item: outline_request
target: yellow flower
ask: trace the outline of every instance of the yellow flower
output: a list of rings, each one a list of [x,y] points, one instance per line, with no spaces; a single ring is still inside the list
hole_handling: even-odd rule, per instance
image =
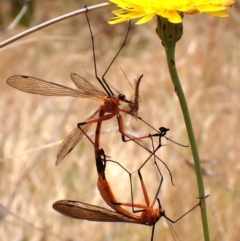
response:
[[[176,23],[182,22],[182,19],[179,13],[180,12],[187,14],[191,14],[206,13],[211,15],[220,17],[224,17],[229,16],[223,10],[230,8],[235,1],[236,0],[173,0],[108,0],[116,5],[121,9],[114,10],[112,13],[116,15],[116,16],[110,19],[108,23],[113,24],[131,20],[129,19],[142,18],[135,24],[142,24],[147,22],[151,20],[155,15],[159,15],[169,20],[169,22]]]

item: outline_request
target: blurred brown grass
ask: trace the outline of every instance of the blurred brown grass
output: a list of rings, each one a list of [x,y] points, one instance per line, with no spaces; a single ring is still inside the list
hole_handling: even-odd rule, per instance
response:
[[[54,211],[51,206],[54,201],[62,199],[77,200],[106,207],[96,188],[97,177],[95,168],[93,148],[85,138],[67,157],[59,167],[54,166],[56,152],[61,140],[81,121],[85,119],[97,109],[99,103],[91,100],[51,97],[43,97],[24,93],[11,88],[6,83],[7,78],[16,74],[29,75],[73,87],[69,74],[74,71],[83,77],[87,73],[94,75],[91,43],[85,16],[81,15],[40,31],[0,50],[1,61],[0,66],[1,81],[0,120],[0,168],[1,224],[0,235],[3,240],[150,240],[151,228],[139,225],[88,222],[75,220],[62,216]],[[177,45],[177,64],[180,78],[183,84],[191,113],[201,158],[207,160],[202,163],[205,171],[212,171],[211,175],[205,176],[206,194],[211,194],[207,200],[210,231],[212,240],[238,240],[240,223],[237,213],[240,204],[239,195],[239,154],[240,144],[239,131],[240,127],[239,80],[239,13],[236,8],[232,8],[228,19],[218,19],[204,15],[184,17],[184,35]],[[142,100],[139,115],[156,127],[165,126],[171,129],[168,136],[181,143],[188,143],[181,112],[168,73],[163,49],[154,31],[156,22],[152,21],[144,26],[132,26],[127,45],[114,63],[106,77],[114,86],[127,96],[131,96],[133,92],[122,72],[121,68],[132,83],[139,73],[144,75],[140,90]],[[162,168],[165,177],[160,196],[163,207],[170,218],[175,219],[195,204],[198,193],[194,171],[184,160],[191,160],[190,150],[169,143],[157,153],[161,159],[167,163],[173,174],[175,186],[171,185],[167,172]],[[89,13],[89,15],[95,37],[98,71],[103,73],[120,46],[126,33],[127,25],[119,25],[109,26],[106,22],[109,16],[109,8]],[[120,162],[132,171],[136,170],[147,154],[133,144],[125,144],[121,142],[119,133],[103,134],[102,144],[112,158]],[[64,1],[38,1],[36,7],[34,25],[83,6],[73,0],[68,4]],[[199,210],[196,210],[173,226],[180,240],[202,240],[202,233]],[[121,202],[129,201],[129,194],[124,201],[122,193],[129,193],[127,178],[117,166],[108,166],[108,177]],[[174,240],[169,228],[163,219],[156,225],[155,239]],[[145,133],[152,131],[138,121],[126,116],[127,130]],[[146,174],[147,187],[152,195],[156,187],[156,176]],[[9,33],[0,35],[0,42],[23,30],[20,26]],[[116,127],[116,118],[104,124],[104,129]],[[147,166],[146,173],[153,174]],[[89,6],[94,1],[88,1]],[[90,132],[95,131],[93,126]]]

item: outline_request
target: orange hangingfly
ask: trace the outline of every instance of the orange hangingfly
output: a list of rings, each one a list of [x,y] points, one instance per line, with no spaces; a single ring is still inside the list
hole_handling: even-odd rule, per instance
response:
[[[152,231],[151,237],[151,241],[153,241],[154,237],[155,224],[161,217],[165,217],[169,222],[174,223],[178,222],[182,218],[198,206],[202,208],[201,205],[201,200],[193,207],[187,212],[177,219],[173,220],[167,217],[164,210],[162,208],[159,199],[157,199],[159,207],[156,211],[155,220],[153,224],[143,223],[139,215],[139,219],[135,219],[133,213],[131,218],[120,213],[103,207],[82,202],[78,201],[70,200],[61,200],[57,201],[52,205],[53,209],[62,214],[71,218],[86,220],[90,221],[105,222],[123,222],[135,224],[140,224],[149,226],[153,226]],[[149,215],[148,210],[146,210],[144,214]],[[207,195],[204,199],[208,197]]]
[[[95,77],[104,89],[104,92],[85,79],[75,73],[71,73],[70,76],[73,82],[79,89],[76,89],[65,86],[33,77],[21,75],[14,75],[7,79],[7,84],[19,90],[29,93],[47,96],[68,96],[82,98],[88,98],[100,101],[103,101],[103,104],[89,117],[83,122],[79,123],[77,127],[71,132],[68,135],[61,144],[58,150],[57,155],[56,165],[60,164],[67,154],[71,152],[80,141],[84,135],[82,131],[78,127],[87,132],[92,123],[101,122],[110,119],[115,116],[117,116],[119,125],[119,130],[122,136],[122,140],[126,142],[124,132],[124,127],[120,111],[138,118],[138,111],[139,105],[138,101],[139,97],[139,86],[142,79],[143,75],[138,76],[136,83],[135,95],[132,102],[126,99],[125,95],[119,93],[115,95],[112,89],[105,79],[105,75],[124,46],[130,29],[130,24],[124,41],[124,42],[101,78],[98,77],[96,63],[94,45],[94,40],[90,26],[89,20],[86,13],[87,20],[91,34],[93,50],[94,63]],[[127,109],[118,108],[122,102],[127,103],[128,105]]]
[[[161,177],[160,183],[155,196],[152,202],[150,202],[145,184],[140,170],[151,157],[151,156],[155,156],[156,151],[159,149],[159,145],[147,159],[142,166],[138,169],[138,173],[145,201],[145,204],[138,204],[133,202],[132,185],[131,182],[131,187],[132,203],[118,203],[114,195],[113,191],[108,182],[105,175],[106,161],[111,161],[120,165],[123,169],[129,173],[131,181],[131,175],[120,163],[110,160],[106,160],[106,156],[103,149],[99,150],[98,158],[96,158],[96,162],[98,174],[98,181],[97,185],[100,193],[102,197],[109,206],[115,210],[115,211],[107,209],[102,207],[84,203],[76,201],[64,200],[57,201],[53,204],[53,208],[60,213],[69,217],[79,219],[83,219],[91,221],[110,222],[125,222],[144,225],[153,226],[152,230],[151,241],[153,241],[155,224],[161,217],[165,217],[169,222],[175,223],[178,221],[198,206],[202,207],[201,206],[201,200],[192,208],[177,219],[173,220],[166,216],[165,212],[162,208],[158,195],[160,191],[163,182],[163,178],[155,159],[155,164]],[[132,207],[132,213],[123,207]],[[156,201],[158,204],[158,208],[154,208]],[[141,210],[135,211],[134,208],[140,208]],[[135,214],[140,212],[142,214]]]
[[[124,95],[120,94],[119,96],[109,98],[104,92],[100,90],[88,81],[82,78],[75,73],[71,73],[71,79],[79,89],[75,89],[33,77],[20,75],[16,75],[8,78],[7,83],[11,86],[22,91],[34,94],[49,96],[69,96],[83,98],[88,98],[103,101],[103,105],[102,105],[88,118],[83,122],[77,125],[86,132],[91,127],[92,123],[101,122],[112,118],[117,115],[120,119],[119,124],[119,129],[123,136],[124,134],[124,128],[120,112],[123,112],[131,115],[135,115],[136,111],[136,105],[134,103],[127,100]],[[57,154],[57,158],[56,165],[60,164],[60,163],[65,157],[80,141],[84,135],[82,131],[77,127],[64,139],[58,150]],[[129,108],[133,108],[133,111],[129,111],[118,108],[122,101],[129,104]],[[143,76],[142,75],[138,79],[139,82]]]

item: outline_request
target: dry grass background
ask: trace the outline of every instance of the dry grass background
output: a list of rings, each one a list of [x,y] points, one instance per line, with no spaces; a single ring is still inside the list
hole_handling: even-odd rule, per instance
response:
[[[55,157],[59,144],[78,123],[88,117],[100,105],[96,101],[64,97],[44,97],[23,93],[6,85],[6,78],[16,74],[29,75],[73,87],[69,75],[71,71],[86,77],[83,65],[88,73],[93,74],[93,64],[89,32],[85,16],[81,15],[40,31],[0,50],[0,90],[1,94],[0,105],[0,176],[1,180],[0,187],[1,220],[0,232],[1,240],[125,240],[150,240],[151,228],[146,226],[115,223],[97,223],[70,219],[59,214],[52,209],[52,202],[62,199],[77,200],[106,207],[96,188],[97,177],[95,168],[93,148],[85,138],[59,166],[55,167]],[[230,11],[230,17],[226,19],[218,19],[204,15],[184,17],[184,35],[177,45],[177,65],[191,112],[200,154],[204,169],[213,173],[204,176],[206,193],[211,195],[207,200],[211,239],[219,241],[239,240],[239,231],[240,221],[238,214],[240,204],[239,191],[240,110],[239,97],[239,52],[240,46],[239,12],[234,6]],[[141,86],[141,99],[139,115],[156,127],[165,126],[171,129],[168,136],[181,143],[188,143],[182,116],[168,73],[163,49],[159,40],[154,31],[156,23],[152,21],[144,26],[132,26],[128,42],[108,73],[106,79],[128,96],[134,94],[120,68],[122,68],[131,82],[140,74],[145,74]],[[198,194],[194,170],[184,162],[191,159],[190,149],[177,146],[171,142],[157,153],[168,165],[174,177],[175,186],[171,185],[167,172],[161,167],[164,173],[164,182],[160,197],[167,215],[175,219],[196,203]],[[103,73],[121,44],[128,25],[119,25],[109,26],[106,22],[109,16],[109,8],[89,13],[94,33],[99,33],[95,38],[97,59],[99,73]],[[119,133],[114,132],[103,135],[102,146],[113,159],[122,163],[131,171],[135,170],[148,154],[135,145],[121,142]],[[85,1],[80,4],[75,1],[45,1],[36,1],[34,25],[88,4],[94,4],[94,1]],[[180,240],[203,240],[199,209],[195,210],[173,226]],[[115,165],[108,165],[108,177],[120,201],[129,201],[129,184],[126,175]],[[156,224],[155,240],[175,240],[163,219]],[[138,121],[126,116],[124,120],[128,131],[147,133],[152,131]],[[150,165],[144,169],[144,174],[150,194],[154,194],[158,180]],[[0,35],[0,42],[24,30],[19,27],[8,33]],[[116,127],[116,118],[103,125],[105,129]],[[136,200],[143,201],[138,196],[140,190],[136,194]]]

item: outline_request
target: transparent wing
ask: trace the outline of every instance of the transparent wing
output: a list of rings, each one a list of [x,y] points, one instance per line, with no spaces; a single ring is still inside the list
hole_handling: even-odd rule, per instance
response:
[[[136,220],[126,217],[121,214],[111,210],[101,207],[76,201],[64,200],[60,200],[62,201],[58,201],[53,204],[53,209],[62,214],[72,218],[89,220],[90,221],[111,222],[122,222],[137,223],[141,224],[142,223],[136,221]]]
[[[80,141],[83,138],[84,134],[77,126],[73,131],[69,133],[67,137],[65,138],[61,144],[58,149],[57,156],[56,165],[59,165],[64,158],[71,152]],[[85,121],[92,119],[93,119],[99,116],[99,109],[95,112],[87,119]],[[85,124],[85,125],[81,127],[84,131],[86,133],[91,126],[92,123],[88,124]]]
[[[88,95],[93,97],[98,98],[98,97],[102,99],[103,98],[107,98],[107,96],[104,92],[100,90],[95,86],[87,80],[81,77],[75,73],[71,73],[70,76],[73,82],[80,90],[84,91],[84,93],[88,94]]]
[[[7,79],[7,84],[14,88],[15,88],[24,92],[41,95],[48,96],[69,96],[83,98],[93,98],[89,94],[81,90],[75,89],[58,84],[33,77],[20,75],[14,75]]]

